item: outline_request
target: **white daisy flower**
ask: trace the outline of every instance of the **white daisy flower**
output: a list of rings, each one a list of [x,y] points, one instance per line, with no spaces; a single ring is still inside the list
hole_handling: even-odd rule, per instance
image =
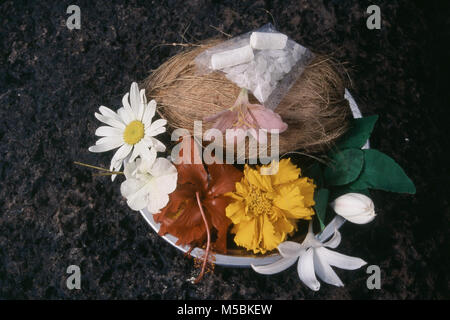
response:
[[[100,114],[95,112],[95,117],[100,121],[108,125],[99,127],[94,134],[103,138],[96,141],[95,145],[90,147],[88,151],[95,152],[103,152],[112,150],[118,148],[111,161],[110,170],[115,171],[120,171],[123,161],[128,158],[128,162],[133,162],[138,156],[146,159],[148,163],[153,163],[156,158],[156,153],[165,151],[165,145],[154,137],[166,131],[165,125],[167,124],[167,120],[161,119],[152,122],[156,109],[156,100],[151,100],[147,105],[147,100],[145,94],[145,89],[139,90],[137,83],[133,82],[131,86],[130,92],[125,94],[122,100],[123,107],[117,110],[117,113],[104,106],[99,107]],[[112,175],[113,181],[116,175]]]
[[[149,164],[145,159],[138,159],[131,163],[126,163],[124,171],[126,179],[121,185],[121,194],[127,199],[127,203],[131,209],[138,211],[147,208],[150,213],[157,213],[169,203],[169,194],[173,192],[177,186],[177,170],[173,164],[168,160],[160,157],[155,160],[153,164]]]

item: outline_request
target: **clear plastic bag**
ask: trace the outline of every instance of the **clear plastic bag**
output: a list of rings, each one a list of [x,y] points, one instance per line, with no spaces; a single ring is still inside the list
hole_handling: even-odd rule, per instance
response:
[[[270,109],[274,110],[314,57],[313,53],[308,49],[300,45],[285,35],[279,32],[269,23],[258,29],[230,39],[204,51],[196,57],[195,62],[200,74],[205,74],[216,71],[224,72],[226,78],[241,88],[249,90],[261,104]]]

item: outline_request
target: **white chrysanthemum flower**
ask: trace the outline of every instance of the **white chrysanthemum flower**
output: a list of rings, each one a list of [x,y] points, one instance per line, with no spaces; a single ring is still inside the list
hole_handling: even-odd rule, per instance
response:
[[[111,161],[110,170],[117,171],[121,169],[123,161],[128,157],[128,162],[132,162],[139,156],[151,163],[156,160],[156,152],[161,152],[165,151],[165,145],[154,137],[166,131],[165,125],[168,122],[162,118],[152,122],[156,108],[156,100],[151,100],[147,105],[147,100],[145,94],[145,89],[139,90],[137,83],[133,82],[131,86],[130,92],[125,94],[122,100],[123,107],[117,110],[117,113],[104,106],[99,107],[100,114],[95,112],[95,117],[100,121],[108,125],[99,127],[94,134],[101,137],[95,145],[90,147],[88,151],[95,152],[103,152],[112,150],[118,148]],[[116,176],[112,175],[112,181]]]
[[[354,270],[359,268],[367,263],[360,258],[344,255],[327,248],[335,248],[340,244],[341,236],[339,232],[335,229],[334,234],[330,240],[324,242],[316,237],[312,230],[312,222],[310,222],[308,233],[302,244],[290,241],[286,241],[277,246],[282,258],[274,263],[267,265],[259,266],[251,265],[256,272],[263,274],[274,274],[282,271],[290,267],[298,261],[297,269],[300,280],[312,290],[317,291],[320,289],[320,284],[315,275],[325,282],[332,285],[342,287],[343,283],[334,271],[331,266],[348,270]],[[333,221],[330,225],[334,225]],[[330,233],[328,229],[326,233]]]
[[[127,199],[127,203],[131,209],[138,211],[147,208],[150,213],[157,213],[161,209],[165,207],[169,201],[169,194],[173,192],[177,186],[177,170],[173,164],[168,160],[160,157],[156,159],[153,163],[149,163],[145,158],[141,159],[139,158],[133,162],[125,164],[124,174],[126,179],[121,185],[121,194]]]

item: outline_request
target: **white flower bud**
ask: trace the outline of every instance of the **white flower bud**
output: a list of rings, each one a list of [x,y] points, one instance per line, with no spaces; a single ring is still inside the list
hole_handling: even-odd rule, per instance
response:
[[[330,204],[336,213],[344,218],[349,221],[356,224],[365,224],[372,221],[376,215],[374,209],[374,204],[372,200],[368,197],[362,194],[356,193],[348,193],[341,196],[336,199]]]

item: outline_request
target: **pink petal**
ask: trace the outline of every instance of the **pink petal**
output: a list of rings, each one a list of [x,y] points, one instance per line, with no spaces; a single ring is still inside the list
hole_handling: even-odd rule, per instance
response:
[[[254,122],[254,118],[257,122],[259,128],[269,130],[274,129],[278,129],[280,133],[285,131],[289,126],[281,119],[280,115],[272,111],[273,110],[268,109],[261,105],[256,104],[247,105],[251,114],[246,115],[246,119],[249,121]]]
[[[204,121],[209,122],[215,121],[215,123],[211,126],[223,132],[227,129],[231,128],[233,124],[237,121],[237,112],[228,110],[224,110],[212,116],[204,118]]]
[[[221,111],[213,115],[208,117],[204,117],[203,120],[207,122],[211,122],[216,120],[228,112],[230,112],[231,111],[227,109],[222,111]]]

